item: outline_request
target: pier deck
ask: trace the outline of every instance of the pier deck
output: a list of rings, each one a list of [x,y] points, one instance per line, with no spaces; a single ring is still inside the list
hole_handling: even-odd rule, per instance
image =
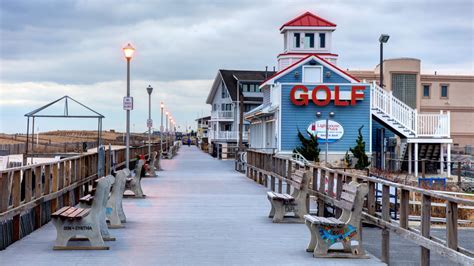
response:
[[[142,183],[147,199],[124,199],[124,207],[127,217],[126,228],[110,230],[112,234],[118,239],[114,242],[106,242],[111,248],[107,251],[52,251],[56,232],[51,222],[0,252],[0,265],[88,265],[92,264],[123,265],[238,265],[383,265],[378,259],[360,260],[334,259],[315,259],[305,249],[309,236],[308,229],[302,224],[273,224],[266,216],[270,207],[266,196],[265,189],[234,170],[231,161],[219,161],[201,152],[195,147],[182,147],[179,154],[174,160],[162,160],[164,171],[159,172],[159,178],[145,178]]]

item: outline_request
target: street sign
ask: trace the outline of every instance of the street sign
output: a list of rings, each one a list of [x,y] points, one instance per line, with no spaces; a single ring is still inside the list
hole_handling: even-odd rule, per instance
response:
[[[124,97],[123,100],[123,109],[126,110],[133,110],[133,97]]]
[[[153,126],[153,120],[151,119],[147,119],[147,126],[148,128],[152,128]]]

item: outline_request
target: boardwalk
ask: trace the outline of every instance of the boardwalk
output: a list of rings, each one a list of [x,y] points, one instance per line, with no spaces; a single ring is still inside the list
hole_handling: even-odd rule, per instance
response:
[[[164,172],[159,172],[159,178],[143,180],[144,193],[149,196],[145,199],[125,199],[124,206],[128,221],[125,229],[117,229],[110,231],[118,240],[114,242],[107,242],[112,249],[108,251],[52,251],[56,231],[50,223],[9,247],[4,251],[0,251],[0,265],[88,265],[92,264],[141,265],[271,265],[376,265],[381,264],[378,259],[362,260],[351,260],[335,259],[325,260],[312,258],[311,254],[304,251],[309,237],[306,226],[299,224],[274,224],[266,217],[269,207],[264,188],[234,171],[231,161],[218,161],[203,153],[194,147],[183,147],[176,159],[163,161]]]

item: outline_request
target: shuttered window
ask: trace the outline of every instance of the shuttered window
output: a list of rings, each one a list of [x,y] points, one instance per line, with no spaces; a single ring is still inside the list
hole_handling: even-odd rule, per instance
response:
[[[392,87],[393,95],[412,108],[416,108],[416,74],[392,74]]]

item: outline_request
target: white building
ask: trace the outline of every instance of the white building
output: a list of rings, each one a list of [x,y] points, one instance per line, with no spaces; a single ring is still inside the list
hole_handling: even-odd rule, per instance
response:
[[[234,70],[219,70],[207,98],[206,103],[211,105],[211,118],[209,122],[209,152],[215,156],[220,146],[224,145],[225,147],[238,145],[239,139],[240,112],[239,105],[240,101],[243,100],[243,112],[246,112],[259,106],[263,101],[263,94],[258,87],[264,80],[274,74],[274,72],[268,71]],[[244,122],[243,126],[242,139],[243,143],[247,143],[248,139],[248,130],[249,122]]]

